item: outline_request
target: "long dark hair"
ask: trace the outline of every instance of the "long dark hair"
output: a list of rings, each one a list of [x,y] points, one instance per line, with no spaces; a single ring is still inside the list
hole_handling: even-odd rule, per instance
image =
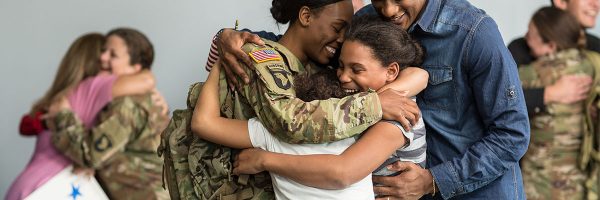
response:
[[[100,63],[100,57],[105,41],[105,37],[99,33],[88,33],[77,38],[71,45],[62,59],[51,87],[46,91],[45,95],[34,104],[30,112],[31,115],[37,112],[44,112],[52,102],[68,94],[68,91],[86,78],[97,75],[101,68]]]

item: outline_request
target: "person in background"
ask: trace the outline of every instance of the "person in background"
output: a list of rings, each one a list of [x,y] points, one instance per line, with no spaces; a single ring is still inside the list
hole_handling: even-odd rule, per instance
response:
[[[103,108],[97,118],[97,124],[87,129],[80,119],[74,115],[66,99],[57,103],[60,110],[52,119],[55,127],[55,133],[52,137],[54,146],[72,160],[77,163],[96,170],[98,181],[111,199],[169,199],[168,193],[162,187],[162,160],[157,155],[157,148],[160,143],[160,134],[167,124],[168,120],[165,110],[153,101],[150,92],[141,95],[125,96],[114,100]],[[119,76],[139,73],[144,70],[149,70],[154,60],[154,48],[146,36],[137,30],[128,28],[117,28],[107,34],[106,48],[109,53],[109,65],[112,73]]]
[[[576,18],[567,12],[555,7],[544,7],[535,12],[529,24],[529,29],[526,35],[526,40],[531,52],[537,59],[533,63],[518,67],[523,89],[542,87],[554,84],[565,76],[587,76],[596,78],[588,95],[588,100],[582,100],[572,103],[566,103],[554,102],[546,104],[547,111],[538,113],[530,118],[531,128],[531,141],[527,152],[521,161],[525,188],[528,199],[598,199],[598,178],[600,166],[597,160],[591,157],[599,151],[593,144],[599,137],[593,132],[598,130],[597,111],[598,93],[597,89],[600,85],[598,74],[600,67],[600,55],[594,51],[585,50],[584,33]],[[593,57],[599,59],[594,63]]]
[[[56,111],[56,107],[51,106],[53,102],[64,97],[69,99],[74,112],[82,121],[86,127],[91,127],[94,123],[94,119],[98,112],[115,97],[150,92],[154,87],[154,78],[151,72],[146,70],[137,74],[117,77],[106,70],[108,66],[108,51],[103,51],[106,38],[100,33],[90,33],[81,36],[72,43],[60,64],[51,87],[42,98],[34,104],[29,114],[24,117],[20,125],[21,135],[35,135],[37,139],[34,153],[30,161],[25,168],[12,184],[5,197],[8,200],[24,199],[36,189],[44,184],[51,178],[72,163],[71,161],[52,146],[50,139],[53,133],[47,129],[42,116],[47,116]],[[83,166],[75,163],[77,168]]]
[[[547,112],[546,105],[553,103],[560,103],[567,104],[577,102],[587,98],[593,79],[589,76],[581,76],[567,75],[562,77],[553,84],[544,86],[539,88],[529,88],[524,90],[525,98],[529,115],[532,116],[538,113]],[[593,28],[596,24],[597,17],[600,10],[600,0],[551,0],[552,6],[566,11],[575,17],[578,23],[582,28],[587,29]],[[532,54],[532,49],[527,45],[526,38],[522,38],[514,39],[508,46],[510,51],[518,66],[529,64],[538,58]],[[600,53],[600,39],[596,36],[589,33],[585,33],[586,49]]]

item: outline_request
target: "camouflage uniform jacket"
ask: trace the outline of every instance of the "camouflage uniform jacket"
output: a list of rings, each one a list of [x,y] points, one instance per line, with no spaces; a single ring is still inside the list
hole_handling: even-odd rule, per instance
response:
[[[586,100],[571,104],[551,103],[547,104],[547,112],[537,114],[530,118],[531,130],[531,138],[529,148],[522,160],[522,169],[525,189],[528,199],[597,199],[598,174],[597,167],[588,167],[588,163],[581,165],[582,155],[590,154],[583,145],[585,141],[583,136],[587,133],[585,129],[592,124],[588,123],[586,117]],[[578,74],[594,76],[597,70],[581,51],[574,49],[569,49],[540,59],[529,66],[519,68],[519,73],[523,88],[532,88],[543,87],[554,84],[561,76],[566,75]],[[595,96],[596,91],[592,89],[591,96]]]
[[[267,46],[259,46],[252,44],[246,44],[242,48],[254,61],[255,70],[245,69],[252,83],[243,86],[241,92],[228,90],[225,74],[221,72],[220,85],[220,93],[221,111],[227,118],[246,119],[257,117],[269,131],[281,140],[290,143],[322,143],[335,141],[354,136],[361,133],[382,118],[382,111],[378,96],[374,91],[360,93],[342,98],[308,102],[304,102],[295,96],[294,83],[294,75],[305,73],[315,73],[319,68],[311,64],[305,66],[287,49],[278,43],[263,39]]]
[[[242,49],[254,59],[254,69],[245,69],[252,82],[244,86],[238,91],[233,91],[228,88],[225,73],[220,74],[220,108],[222,115],[228,118],[245,120],[256,117],[262,122],[267,129],[281,140],[290,143],[321,143],[335,141],[354,136],[361,133],[370,126],[380,120],[382,115],[381,107],[377,94],[372,91],[357,94],[340,99],[332,99],[321,101],[305,102],[295,97],[294,84],[294,75],[304,73],[312,73],[319,69],[314,66],[303,66],[300,62],[289,50],[275,42],[264,40],[267,46],[258,46],[251,44],[244,45]],[[253,175],[232,176],[232,161],[237,151],[193,136],[188,149],[189,154],[187,158],[191,177],[191,185],[196,196],[200,199],[241,199],[264,200],[274,199],[271,180],[267,173],[261,173]],[[186,199],[190,196],[186,176],[186,169],[175,166],[176,171],[184,172],[176,175],[182,182],[178,184],[179,189]]]
[[[54,118],[55,130],[52,139],[54,146],[66,155],[74,162],[79,165],[96,169],[96,176],[111,199],[168,199],[168,194],[161,186],[162,182],[162,160],[157,155],[156,150],[160,142],[160,133],[165,128],[168,118],[160,113],[160,108],[153,105],[150,95],[143,95],[123,97],[116,99],[105,107],[98,117],[98,123],[90,130],[86,130],[84,126],[71,111],[62,111]]]

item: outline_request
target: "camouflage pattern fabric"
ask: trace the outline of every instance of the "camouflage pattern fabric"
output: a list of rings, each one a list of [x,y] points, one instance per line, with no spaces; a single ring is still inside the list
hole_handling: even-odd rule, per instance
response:
[[[162,134],[161,144],[158,150],[159,155],[164,157],[164,172],[163,177],[167,187],[170,192],[171,199],[214,199],[223,200],[246,199],[269,200],[274,199],[270,178],[266,173],[255,175],[251,180],[248,174],[240,177],[232,175],[231,161],[232,157],[232,149],[216,144],[205,141],[193,134],[190,128],[191,116],[193,112],[197,99],[202,88],[203,83],[196,83],[191,85],[188,93],[187,104],[187,108],[174,111],[173,116],[169,124]]]
[[[589,100],[571,104],[547,103],[548,113],[539,113],[530,118],[531,130],[531,141],[527,152],[521,161],[525,189],[528,199],[598,199],[597,191],[598,181],[597,183],[598,168],[595,162],[582,164],[583,155],[589,154],[590,149],[585,147],[584,136],[587,132],[583,127],[598,126],[588,122],[586,116],[587,110],[585,105]],[[551,56],[543,57],[529,66],[519,67],[519,73],[523,88],[538,88],[554,84],[562,75],[578,74],[594,76],[597,71],[589,60],[578,49],[568,49]],[[598,93],[592,92],[590,96],[594,96]]]
[[[257,116],[271,132],[276,134],[281,140],[291,143],[322,143],[340,140],[360,134],[370,126],[381,119],[382,113],[378,97],[375,91],[364,92],[340,99],[333,99],[321,101],[304,102],[296,98],[293,83],[293,76],[299,73],[315,73],[319,69],[313,65],[303,66],[299,60],[284,47],[274,42],[263,39],[268,46],[258,46],[251,44],[244,45],[243,50],[254,58],[256,70],[245,69],[252,82],[238,91],[228,89],[224,73],[220,73],[220,109],[223,117],[246,120]],[[203,140],[191,133],[188,113],[192,112],[200,89],[192,84],[188,97],[188,108],[179,117],[171,119],[174,129],[167,129],[163,135],[163,144],[160,150],[171,155],[165,155],[165,169],[174,169],[165,171],[168,188],[177,188],[178,195],[172,199],[238,199],[269,200],[274,198],[270,176],[266,172],[254,175],[232,176],[232,162],[237,150]],[[187,175],[186,169],[191,177],[191,185]],[[186,152],[188,155],[187,159],[182,157]],[[174,187],[171,183],[179,184]],[[187,162],[189,166],[182,166]]]
[[[228,90],[224,72],[220,75],[220,93],[221,111],[227,118],[246,119],[257,117],[269,131],[281,140],[290,143],[324,143],[340,140],[360,134],[369,127],[380,120],[382,116],[381,106],[376,91],[364,92],[338,99],[332,99],[317,101],[305,102],[296,97],[293,85],[294,81],[293,76],[300,73],[313,73],[319,70],[318,66],[311,64],[305,66],[288,50],[278,43],[263,39],[267,46],[259,46],[252,44],[247,44],[242,47],[243,51],[251,55],[260,53],[264,51],[272,52],[276,55],[269,55],[271,59],[254,59],[254,70],[246,68],[246,72],[252,82],[244,86],[240,92]]]
[[[156,154],[156,150],[160,142],[160,132],[165,128],[167,120],[166,116],[160,114],[161,109],[153,105],[150,94],[145,95],[129,96],[115,99],[98,116],[98,124],[91,130],[87,130],[71,111],[62,111],[53,119],[55,129],[52,138],[53,143],[58,150],[64,153],[76,163],[88,167],[96,169],[96,176],[108,195],[112,199],[169,199],[168,192],[161,187],[162,161]]]

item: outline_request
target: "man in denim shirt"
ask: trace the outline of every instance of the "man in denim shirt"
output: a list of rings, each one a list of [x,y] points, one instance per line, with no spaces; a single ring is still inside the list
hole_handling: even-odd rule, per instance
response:
[[[377,14],[405,28],[413,37],[421,42],[427,53],[423,68],[429,72],[429,85],[418,97],[418,104],[426,124],[428,149],[427,170],[410,163],[395,163],[393,169],[405,171],[396,177],[376,177],[373,181],[382,183],[391,187],[375,187],[376,193],[400,197],[417,197],[423,194],[432,193],[435,198],[486,199],[525,199],[519,161],[526,151],[529,143],[529,125],[523,95],[514,60],[505,46],[494,20],[480,10],[463,0],[373,0],[371,5],[360,10],[357,14]],[[436,188],[432,187],[431,177],[435,180]]]
[[[386,186],[376,186],[374,191],[388,199],[414,199],[430,193],[426,198],[443,199],[455,198],[466,199],[525,199],[519,161],[527,149],[529,141],[529,124],[523,95],[514,60],[505,46],[495,22],[482,11],[463,0],[372,0],[373,4],[361,9],[357,14],[377,14],[403,27],[416,39],[420,41],[426,51],[426,58],[422,67],[429,72],[429,85],[418,97],[418,104],[426,124],[428,150],[427,169],[423,169],[415,164],[407,162],[398,162],[390,166],[392,170],[403,171],[399,175],[391,177],[374,177],[374,181]],[[235,36],[237,40],[260,42],[257,37],[246,33]],[[227,52],[235,48],[230,45],[224,52],[232,58],[245,59],[236,52]],[[261,36],[269,38],[274,34],[261,32]],[[223,62],[236,63],[235,59]]]

